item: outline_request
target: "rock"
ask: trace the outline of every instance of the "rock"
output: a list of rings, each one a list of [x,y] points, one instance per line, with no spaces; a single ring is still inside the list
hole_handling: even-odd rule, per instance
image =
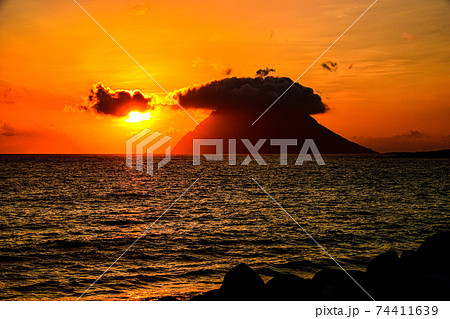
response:
[[[379,255],[372,260],[369,264],[366,271],[368,282],[368,288],[373,298],[377,300],[399,300],[401,293],[403,290],[400,281],[401,276],[400,273],[401,266],[400,259],[397,252],[389,251]]]
[[[281,274],[277,275],[267,282],[265,286],[265,299],[273,301],[291,301],[314,300],[320,300],[320,296],[319,290],[312,280],[307,280],[295,275],[289,274]]]
[[[225,300],[243,300],[247,301],[256,300],[262,300],[264,287],[264,282],[258,274],[246,264],[239,264],[226,273],[222,284],[220,290],[223,295]]]
[[[413,251],[406,251],[402,253],[401,258],[399,258],[396,252],[391,251],[377,256],[368,266],[367,271],[370,289],[373,291],[373,297],[377,300],[396,300],[400,301],[413,300],[428,300],[430,291],[424,287],[428,286],[424,280],[424,275],[423,258],[417,253]]]
[[[439,301],[446,301],[450,300],[450,276],[442,274],[432,274],[426,275],[423,279],[423,283],[421,287],[423,292],[422,296],[422,300]]]
[[[329,269],[320,271],[313,277],[313,282],[317,283],[317,288],[321,290],[322,300],[370,300],[370,297],[353,281],[352,277],[367,291],[369,290],[368,286],[366,273],[359,271],[347,271],[347,273],[341,270]]]
[[[388,251],[379,255],[375,259],[370,262],[367,268],[367,273],[370,277],[374,277],[389,276],[394,275],[400,271],[400,259],[398,256],[397,252],[392,251]]]
[[[312,280],[318,283],[322,288],[329,284],[339,276],[342,271],[341,270],[333,269],[326,269],[318,272],[314,275]]]
[[[259,275],[246,264],[241,264],[231,269],[225,276],[220,289],[212,290],[192,298],[191,300],[241,300],[245,301],[258,300],[367,300],[371,298],[360,288],[359,284],[377,301],[395,300],[399,301],[414,300],[450,300],[450,232],[445,232],[428,237],[416,252],[411,250],[402,252],[400,259],[396,252],[392,251],[380,254],[369,263],[366,272],[356,271],[345,271],[334,269],[323,270],[316,273],[311,281],[294,275],[286,274],[277,274],[265,284]],[[358,283],[357,285],[348,275],[350,274]]]
[[[415,251],[412,250],[403,251],[400,257],[400,268],[402,272],[404,272],[409,275],[423,275],[424,271],[423,258]]]
[[[450,232],[442,232],[444,233],[439,233],[427,238],[424,242],[419,248],[417,252],[419,256],[424,259],[423,260],[426,273],[431,273],[450,274]]]

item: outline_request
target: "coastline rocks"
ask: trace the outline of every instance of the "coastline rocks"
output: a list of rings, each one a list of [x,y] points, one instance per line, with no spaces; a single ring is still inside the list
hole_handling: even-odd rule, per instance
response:
[[[264,299],[274,301],[284,301],[307,300],[316,300],[320,297],[320,293],[316,286],[310,279],[304,279],[298,276],[291,274],[279,274],[274,277],[268,281],[265,285],[264,290]]]
[[[450,232],[442,232],[444,233],[439,233],[427,238],[419,248],[417,252],[419,256],[424,262],[423,266],[425,271],[433,273],[450,274]]]
[[[423,274],[424,270],[422,258],[420,256],[416,251],[410,250],[409,250],[402,252],[402,253],[400,257],[400,266],[401,270],[410,275],[419,273]]]
[[[190,299],[193,301],[250,301],[262,300],[264,295],[264,287],[265,287],[263,279],[251,268],[245,264],[239,264],[228,271],[224,277],[221,288],[205,292]]]
[[[264,287],[264,282],[260,276],[252,269],[248,265],[244,264],[239,264],[230,270],[225,276],[222,284],[220,290],[226,300],[261,300],[262,295]]]
[[[341,301],[346,300],[352,300],[359,301],[370,300],[369,296],[357,285],[359,284],[365,287],[367,286],[367,274],[361,271],[348,271],[347,273],[342,270],[328,269],[317,272],[312,279],[321,293],[320,298],[315,300],[325,300],[329,301],[333,300],[337,300]],[[354,283],[353,278],[359,283]],[[353,277],[351,279],[349,275]]]
[[[401,264],[400,259],[397,252],[389,251],[379,255],[369,263],[366,273],[367,274],[368,282],[367,288],[372,291],[372,297],[377,300],[390,300],[405,299],[400,296],[405,296],[403,289],[408,280],[405,283],[402,279],[406,278],[406,275],[402,274],[400,266]]]
[[[383,278],[384,277],[391,277],[396,275],[400,270],[400,259],[397,252],[392,251],[388,251],[379,255],[369,263],[366,273],[370,276]]]
[[[277,274],[265,284],[259,274],[245,264],[239,264],[227,272],[220,288],[206,292],[192,298],[191,300],[215,301],[228,300],[238,301],[269,300],[277,301],[302,300],[334,301],[351,300],[370,300],[368,293],[377,301],[388,300],[450,300],[450,232],[445,232],[428,237],[417,251],[408,250],[403,252],[400,257],[393,251],[388,251],[377,256],[369,263],[366,271],[328,269],[317,272],[312,279],[305,279],[292,274]]]
[[[420,261],[421,269],[424,274],[423,281],[423,289],[425,297],[426,298],[434,300],[450,300],[450,232],[442,232],[427,238],[417,251],[418,258]]]

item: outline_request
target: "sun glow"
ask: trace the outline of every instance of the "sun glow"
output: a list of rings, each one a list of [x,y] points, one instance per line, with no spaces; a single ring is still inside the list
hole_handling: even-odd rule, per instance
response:
[[[129,113],[129,117],[124,121],[132,123],[137,123],[142,121],[146,121],[150,119],[151,115],[149,112],[143,113],[141,113],[136,111],[132,111]]]

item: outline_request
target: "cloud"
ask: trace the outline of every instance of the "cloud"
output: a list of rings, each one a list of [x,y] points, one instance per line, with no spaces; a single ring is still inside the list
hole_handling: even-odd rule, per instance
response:
[[[324,69],[331,72],[336,72],[338,67],[338,66],[337,62],[328,61],[323,63],[322,62],[321,67]]]
[[[288,78],[282,77],[270,77],[242,78],[233,77],[211,82],[198,87],[192,87],[183,89],[175,92],[175,96],[183,107],[190,108],[199,108],[213,110],[240,112],[262,112],[274,101],[290,87],[290,88],[277,103],[277,107],[286,110],[298,110],[308,114],[324,113],[328,107],[323,103],[319,95],[315,94],[311,88],[304,87]]]
[[[0,122],[0,136],[10,137],[14,136],[21,135],[22,132],[18,130],[13,127],[8,123],[4,122],[1,119]]]
[[[394,136],[393,138],[397,138],[416,139],[427,137],[427,134],[424,133],[417,130],[410,130],[409,132]]]
[[[276,70],[271,68],[265,67],[267,68],[257,70],[256,75],[260,77],[265,77],[269,75],[269,73],[277,71]]]
[[[20,126],[22,123],[15,123],[11,124],[7,122],[0,120],[0,154],[11,154],[26,153],[30,154],[41,153],[65,153],[72,154],[81,152],[82,150],[72,136],[62,129],[53,124],[44,125],[42,124],[31,126]]]
[[[203,85],[186,87],[172,92],[163,98],[153,95],[149,96],[145,95],[138,90],[113,90],[99,82],[95,84],[89,96],[82,105],[72,106],[66,105],[65,111],[91,111],[96,114],[123,117],[134,111],[143,112],[157,108],[169,108],[178,109],[171,96],[185,108],[210,110],[215,111],[220,110],[226,112],[262,113],[270,104],[283,94],[282,98],[277,103],[277,110],[290,111],[298,111],[305,114],[315,114],[327,112],[328,108],[322,101],[320,96],[314,93],[313,89],[300,85],[285,77],[260,76],[253,78],[242,78],[232,77],[210,82]],[[232,72],[231,67],[228,73]]]
[[[402,39],[407,40],[407,41],[412,42],[413,40],[413,39],[412,35],[407,33],[403,33]]]
[[[151,105],[152,97],[145,95],[138,90],[131,91],[125,90],[113,90],[108,87],[106,87],[101,83],[97,83],[91,91],[91,95],[89,95],[88,100],[83,104],[78,107],[84,110],[90,110],[98,114],[105,115],[110,115],[118,117],[122,117],[127,115],[132,111],[144,112],[153,108]]]
[[[382,152],[418,151],[426,151],[444,149],[450,148],[450,135],[444,136],[432,135],[413,129],[409,130],[409,131],[387,137],[377,137],[367,136],[369,137],[357,136],[353,137],[354,141],[372,149]]]

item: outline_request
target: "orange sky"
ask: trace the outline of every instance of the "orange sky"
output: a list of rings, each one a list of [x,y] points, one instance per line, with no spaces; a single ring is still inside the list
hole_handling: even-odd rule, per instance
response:
[[[162,90],[71,0],[7,0],[0,3],[0,153],[123,153],[126,138],[145,127],[174,137],[174,143],[196,125],[183,111],[157,107],[149,121],[133,124],[118,118],[101,116],[76,109],[96,82],[101,82],[113,89],[140,90],[144,93],[164,96]],[[330,108],[329,112],[314,116],[321,124],[351,140],[378,151],[429,150],[450,147],[449,65],[450,57],[450,6],[447,0],[402,0],[390,1],[380,0],[328,53],[299,80],[300,84],[313,88]],[[278,1],[121,1],[79,0],[80,4],[169,92],[188,86],[223,78],[227,69],[231,68],[231,76],[254,76],[256,70],[267,66],[277,70],[276,75],[296,79],[373,1],[335,0]],[[320,65],[329,60],[338,63],[337,72],[329,72]],[[189,111],[199,122],[209,114],[204,110]]]

